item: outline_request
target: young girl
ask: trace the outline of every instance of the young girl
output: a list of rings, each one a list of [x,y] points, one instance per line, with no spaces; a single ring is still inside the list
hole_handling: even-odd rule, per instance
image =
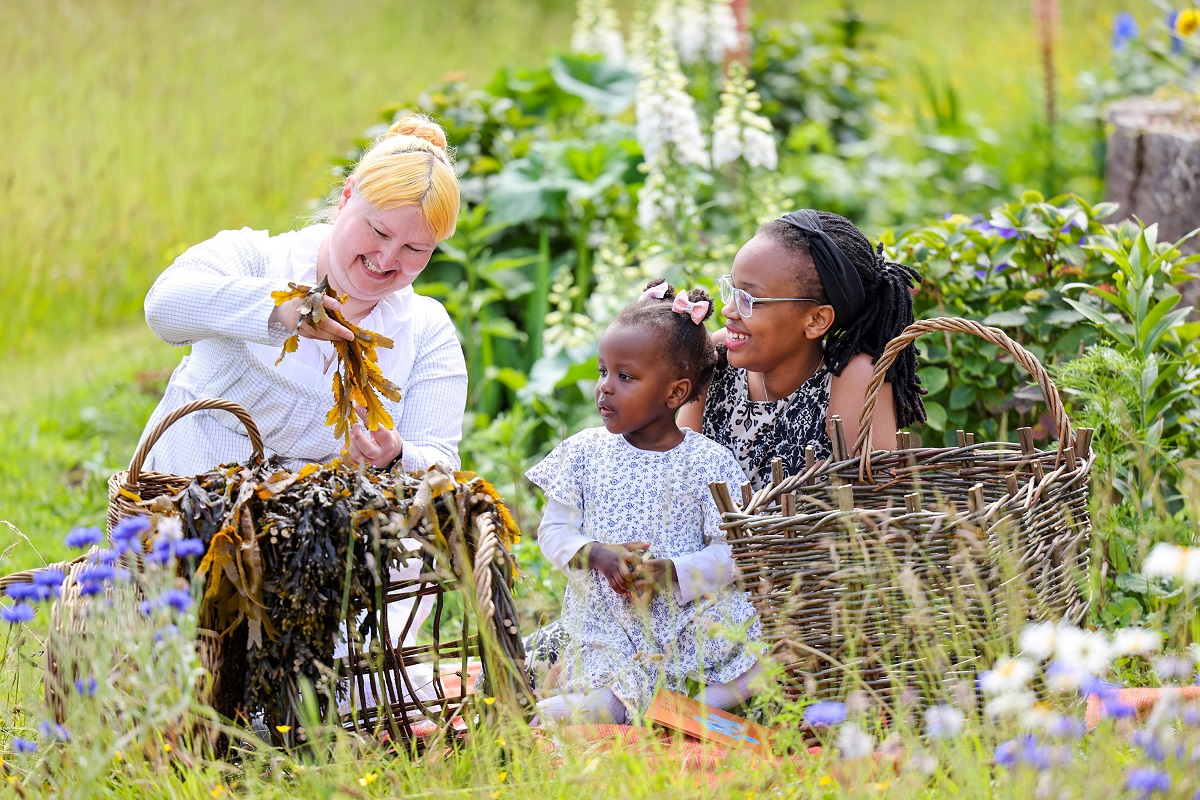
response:
[[[542,720],[626,721],[645,712],[658,686],[685,692],[688,677],[703,684],[702,697],[708,704],[727,709],[750,696],[749,683],[757,671],[755,657],[745,645],[760,638],[760,625],[744,593],[726,588],[733,580],[733,563],[719,527],[720,516],[708,488],[712,480],[740,484],[746,477],[728,450],[697,433],[677,426],[676,410],[696,397],[710,378],[717,356],[703,322],[712,312],[712,303],[702,289],[678,295],[661,279],[621,313],[601,338],[595,398],[605,427],[585,430],[563,442],[526,475],[546,493],[547,505],[538,540],[547,558],[569,577],[561,621],[568,642],[558,661],[563,665],[557,695],[538,704]]]

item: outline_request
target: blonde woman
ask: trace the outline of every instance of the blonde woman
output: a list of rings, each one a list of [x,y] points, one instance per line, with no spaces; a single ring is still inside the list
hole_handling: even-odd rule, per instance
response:
[[[363,156],[329,208],[326,221],[276,236],[252,230],[225,231],[183,253],[157,280],[144,301],[148,325],[168,344],[194,346],[172,375],[163,398],[146,427],[147,433],[172,409],[197,398],[226,398],[245,406],[261,432],[265,448],[288,463],[327,462],[339,455],[344,445],[324,420],[334,401],[330,384],[337,364],[333,340],[354,335],[329,317],[316,328],[300,324],[300,298],[275,306],[271,293],[293,282],[313,286],[325,277],[345,303],[325,297],[326,308],[340,309],[348,321],[391,338],[396,346],[378,351],[383,374],[402,389],[400,402],[382,401],[396,424],[395,430],[368,431],[360,424],[352,429],[348,453],[354,460],[383,468],[396,464],[411,472],[442,461],[456,468],[468,380],[464,359],[452,322],[440,302],[415,294],[411,285],[428,263],[435,247],[454,232],[461,194],[443,129],[427,118],[413,115],[394,124]],[[246,460],[251,454],[250,441],[233,415],[218,411],[193,413],[170,427],[156,443],[144,468],[183,476],[204,472],[221,463]],[[276,364],[283,341],[297,331],[301,337],[298,351]]]

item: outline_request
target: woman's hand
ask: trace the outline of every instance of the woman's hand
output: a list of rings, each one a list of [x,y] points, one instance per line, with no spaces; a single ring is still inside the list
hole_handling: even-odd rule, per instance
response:
[[[374,431],[368,430],[364,424],[358,423],[351,428],[348,452],[351,459],[359,463],[367,463],[379,468],[387,468],[402,452],[404,442],[395,430],[380,428]],[[367,417],[367,410],[359,404],[356,411],[365,424]]]
[[[632,593],[642,604],[647,603],[656,594],[666,594],[672,591],[676,580],[674,562],[668,558],[645,559],[638,567],[632,589]]]
[[[640,554],[650,546],[647,542],[634,542],[612,545],[595,542],[586,546],[586,558],[588,567],[601,573],[607,580],[611,588],[619,594],[628,596],[637,570],[642,561]]]
[[[355,335],[348,329],[327,315],[315,328],[307,322],[301,323],[301,307],[306,298],[297,296],[273,308],[268,324],[279,324],[303,337],[330,341],[341,340],[354,341]],[[335,298],[326,295],[322,297],[322,305],[328,310],[342,312],[342,304]]]

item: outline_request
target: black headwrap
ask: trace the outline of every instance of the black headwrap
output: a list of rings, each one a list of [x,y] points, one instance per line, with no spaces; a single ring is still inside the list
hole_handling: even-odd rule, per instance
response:
[[[783,221],[806,233],[812,259],[826,295],[835,311],[838,325],[844,327],[850,324],[858,315],[865,303],[865,294],[861,279],[857,270],[840,248],[824,231],[816,211],[802,209],[783,216]]]

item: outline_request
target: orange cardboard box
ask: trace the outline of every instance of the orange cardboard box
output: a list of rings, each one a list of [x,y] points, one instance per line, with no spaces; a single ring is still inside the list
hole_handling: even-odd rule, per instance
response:
[[[746,748],[767,756],[771,755],[770,745],[774,732],[765,727],[673,691],[660,689],[656,694],[647,713],[647,719],[668,728],[682,731],[693,737],[731,747]]]

